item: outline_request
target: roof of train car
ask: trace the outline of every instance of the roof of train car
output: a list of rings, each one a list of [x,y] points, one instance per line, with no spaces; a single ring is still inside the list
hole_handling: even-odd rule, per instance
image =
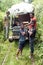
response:
[[[10,6],[12,7],[7,10],[9,11],[11,15],[19,15],[29,13],[34,11],[34,5],[27,3],[23,2],[21,3]]]

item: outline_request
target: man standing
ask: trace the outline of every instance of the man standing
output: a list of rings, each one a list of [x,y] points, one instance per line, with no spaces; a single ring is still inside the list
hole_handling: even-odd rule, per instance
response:
[[[4,27],[4,38],[5,40],[8,39],[9,35],[9,27],[10,15],[9,17],[10,13],[11,12],[7,11],[5,16],[4,19],[4,23],[3,21]]]
[[[34,41],[36,33],[36,18],[34,17],[34,13],[31,13],[30,16],[30,22],[28,26],[29,31],[28,29],[29,37],[29,42],[30,44],[31,54],[30,58],[32,58],[34,53]]]
[[[17,51],[16,58],[18,61],[18,56],[20,52],[22,56],[22,52],[25,45],[26,38],[25,34],[26,36],[26,34],[23,23],[22,23],[20,27],[20,32],[19,43],[19,47]]]

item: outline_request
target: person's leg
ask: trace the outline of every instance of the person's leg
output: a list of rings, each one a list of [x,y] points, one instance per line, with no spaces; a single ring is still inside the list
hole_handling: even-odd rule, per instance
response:
[[[9,35],[9,26],[6,26],[6,39],[8,39]]]
[[[8,28],[7,38],[9,38],[9,25]]]
[[[31,42],[30,40],[31,47],[30,45],[31,49],[31,53],[33,56],[34,52],[34,43],[36,32],[36,30],[34,30],[33,33],[33,37],[30,37],[31,39],[30,38]]]
[[[19,52],[22,56],[22,52],[25,45],[25,41],[19,43],[20,45],[19,44],[19,49],[17,51],[16,58],[18,58]]]
[[[30,41],[30,45],[31,53],[30,51],[31,57],[33,57],[34,51],[34,38],[30,37],[29,43]]]
[[[19,52],[22,57],[22,55],[23,47],[22,49],[18,49],[17,52],[17,57],[19,54]]]
[[[32,39],[30,45],[31,43],[31,53],[34,53],[34,39]]]
[[[20,51],[21,57],[22,55],[22,53],[23,49],[21,50]]]
[[[6,27],[3,28],[4,34],[4,42],[6,39]]]
[[[18,58],[19,53],[23,53],[21,52],[22,48],[22,42],[19,42],[19,47],[17,51],[16,58],[17,60]]]
[[[20,49],[17,50],[16,58],[18,61],[18,57],[20,50]]]
[[[22,42],[22,47],[20,53],[21,51],[21,56],[22,54],[22,52],[25,45],[25,41]]]
[[[18,48],[16,56],[18,57],[19,53],[21,50],[19,49]]]
[[[6,38],[7,40],[8,29],[7,25],[6,28]]]

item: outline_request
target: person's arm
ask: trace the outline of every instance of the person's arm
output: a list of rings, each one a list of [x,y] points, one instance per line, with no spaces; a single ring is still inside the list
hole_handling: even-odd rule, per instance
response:
[[[27,34],[26,33],[21,31],[20,29],[20,33],[23,35]]]
[[[31,36],[32,35],[32,31],[28,31],[29,35]]]
[[[27,32],[31,35],[30,36],[34,33],[35,29],[34,27],[33,29],[30,29],[32,30]]]
[[[33,24],[35,23],[31,21],[28,23],[28,25]]]

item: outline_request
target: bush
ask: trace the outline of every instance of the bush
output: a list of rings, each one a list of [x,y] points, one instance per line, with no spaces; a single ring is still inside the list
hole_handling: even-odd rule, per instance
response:
[[[39,0],[41,1],[37,0],[38,1],[35,0],[33,2],[33,3],[35,7],[35,15],[37,19],[37,30],[36,39],[39,43],[39,41],[43,41],[43,36],[42,38],[43,34],[43,0]]]
[[[4,13],[0,11],[0,33],[3,29],[3,19]]]

